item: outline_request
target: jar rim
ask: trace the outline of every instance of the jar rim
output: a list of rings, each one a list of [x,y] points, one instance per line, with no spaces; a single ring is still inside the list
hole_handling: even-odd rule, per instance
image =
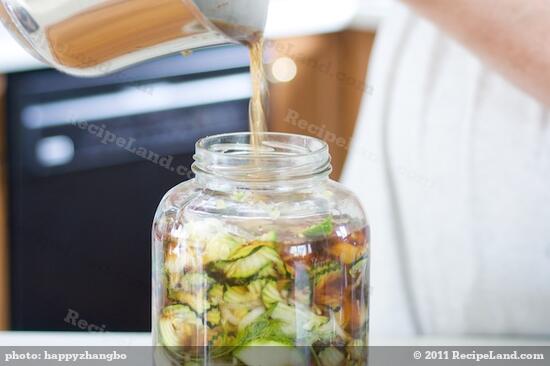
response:
[[[304,179],[320,176],[328,176],[332,170],[329,149],[327,143],[315,137],[294,134],[274,132],[266,132],[255,135],[249,132],[239,132],[208,136],[198,141],[196,145],[195,162],[192,169],[198,176],[204,174],[228,180],[248,182],[267,182]],[[252,144],[252,136],[258,136],[260,143],[259,147]]]
[[[201,139],[196,143],[196,148],[197,154],[202,148],[213,154],[227,155],[227,151],[213,151],[212,147],[216,145],[211,144],[216,141],[220,142],[223,141],[231,142],[231,139],[235,139],[234,143],[243,143],[242,138],[249,140],[243,145],[250,145],[251,147],[250,141],[253,135],[251,132],[235,132],[208,136]],[[264,132],[256,134],[263,140],[266,140],[266,137],[273,139],[272,138],[301,140],[305,143],[307,142],[311,144],[310,147],[313,147],[315,143],[318,147],[305,152],[298,153],[294,153],[290,156],[302,156],[309,155],[320,152],[324,150],[328,151],[328,144],[322,140],[314,137],[296,134],[275,132]],[[235,158],[241,158],[245,159],[250,157],[245,155],[234,155]],[[261,155],[266,150],[261,150],[255,153]]]

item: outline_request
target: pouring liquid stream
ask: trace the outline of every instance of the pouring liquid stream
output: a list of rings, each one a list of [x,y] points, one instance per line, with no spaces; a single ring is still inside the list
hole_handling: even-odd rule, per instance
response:
[[[248,47],[249,51],[251,80],[252,86],[252,94],[249,107],[249,128],[251,133],[250,142],[252,149],[251,154],[258,154],[262,146],[262,133],[268,132],[267,123],[268,97],[268,85],[263,62],[264,50],[264,39],[263,32],[246,27],[228,23],[217,20],[212,22],[227,35],[233,39]],[[255,164],[259,164],[256,160]]]
[[[252,82],[252,97],[250,102],[249,115],[249,119],[251,135],[251,143],[254,151],[258,152],[258,150],[261,146],[262,142],[261,134],[267,131],[267,120],[266,116],[268,96],[268,91],[263,61],[263,48],[264,44],[263,37],[260,36],[248,43],[250,55],[250,67]]]

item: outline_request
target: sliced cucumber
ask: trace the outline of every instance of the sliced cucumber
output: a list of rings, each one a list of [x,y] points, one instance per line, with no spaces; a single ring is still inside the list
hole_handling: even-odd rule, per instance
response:
[[[258,339],[248,343],[237,350],[233,355],[241,362],[248,366],[300,366],[307,365],[307,359],[297,348],[289,344],[267,339]]]

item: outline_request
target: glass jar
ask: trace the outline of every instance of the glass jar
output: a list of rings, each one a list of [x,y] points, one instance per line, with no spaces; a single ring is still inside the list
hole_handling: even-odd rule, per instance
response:
[[[322,140],[304,136],[275,133],[261,134],[261,146],[252,146],[249,132],[207,137],[197,143],[194,167],[196,178],[172,188],[162,200],[155,217],[153,228],[153,334],[158,363],[185,365],[317,365],[321,366],[364,365],[368,333],[369,258],[369,227],[359,201],[340,184],[329,179],[331,168],[328,147]]]

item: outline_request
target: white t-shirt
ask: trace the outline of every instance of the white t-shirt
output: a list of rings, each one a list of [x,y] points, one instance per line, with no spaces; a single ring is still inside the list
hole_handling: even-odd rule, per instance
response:
[[[374,336],[491,334],[508,335],[550,335],[550,121],[548,109],[486,66],[474,55],[426,21],[416,16],[403,6],[398,5],[379,33],[369,71],[369,84],[374,94],[365,97],[359,123],[342,181],[360,196],[370,219],[372,234],[372,270],[371,329]]]

